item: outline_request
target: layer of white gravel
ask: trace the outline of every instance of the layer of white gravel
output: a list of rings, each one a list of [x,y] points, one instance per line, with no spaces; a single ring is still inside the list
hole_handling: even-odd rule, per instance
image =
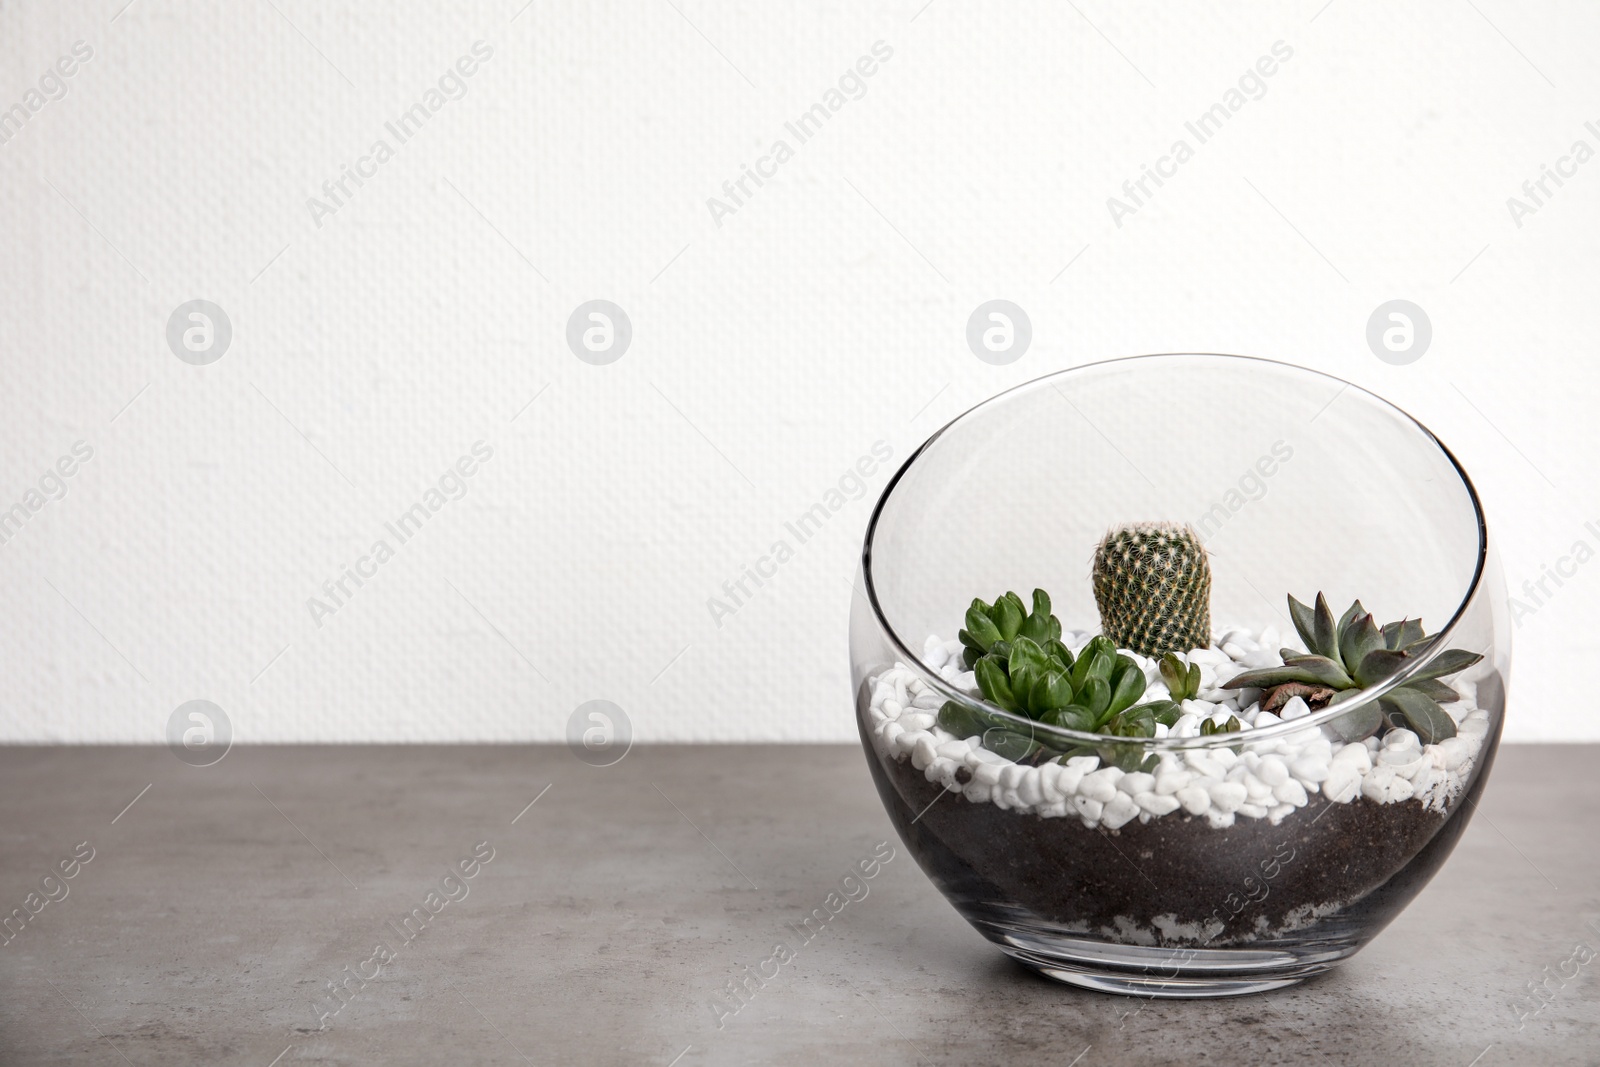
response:
[[[868,717],[873,744],[881,756],[909,759],[928,779],[974,803],[986,803],[1046,818],[1078,818],[1089,828],[1117,829],[1136,818],[1142,822],[1179,812],[1206,819],[1213,828],[1229,827],[1240,817],[1277,823],[1300,807],[1331,802],[1418,803],[1441,813],[1462,790],[1491,725],[1486,711],[1476,705],[1476,683],[1459,676],[1448,681],[1463,699],[1442,706],[1457,721],[1457,737],[1425,746],[1411,730],[1393,730],[1363,742],[1345,743],[1326,725],[1284,737],[1250,741],[1249,731],[1311,714],[1305,702],[1295,697],[1277,714],[1259,709],[1260,689],[1224,690],[1217,687],[1244,670],[1281,665],[1279,631],[1270,626],[1260,631],[1228,629],[1211,649],[1193,651],[1184,658],[1202,668],[1198,698],[1182,702],[1183,714],[1171,728],[1157,725],[1157,737],[1198,737],[1203,720],[1224,724],[1231,714],[1241,722],[1240,753],[1225,746],[1166,753],[1152,773],[1126,773],[1090,755],[1025,767],[983,748],[978,737],[958,738],[938,726],[935,718],[945,699],[902,663],[871,678]],[[974,696],[980,695],[973,672],[963,670],[961,643],[929,637],[922,659],[950,684]],[[1144,671],[1150,684],[1140,703],[1171,697],[1154,660],[1124,650]],[[1067,632],[1061,639],[1077,656],[1090,634]],[[971,773],[965,785],[956,778],[962,766]]]

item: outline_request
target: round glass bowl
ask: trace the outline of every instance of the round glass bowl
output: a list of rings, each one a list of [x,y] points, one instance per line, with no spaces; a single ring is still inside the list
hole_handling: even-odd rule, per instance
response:
[[[959,913],[1007,953],[1042,974],[1079,986],[1145,996],[1218,997],[1281,987],[1330,968],[1373,938],[1420,890],[1455,846],[1487,777],[1501,733],[1510,650],[1503,586],[1474,488],[1452,455],[1427,429],[1393,405],[1341,380],[1277,362],[1224,355],[1168,354],[1101,362],[1042,378],[990,399],[941,428],[904,464],[879,499],[867,533],[850,633],[859,731],[881,799],[907,847]],[[1045,588],[1074,655],[1100,626],[1089,574],[1096,545],[1112,526],[1157,521],[1191,525],[1210,559],[1213,648],[1191,654],[1203,673],[1199,699],[1153,737],[1111,740],[1010,713],[978,693],[956,640],[971,602]],[[1412,645],[1397,672],[1324,708],[1314,700],[1260,714],[1263,689],[1220,689],[1239,670],[1277,664],[1280,645],[1304,650],[1285,597],[1311,604],[1320,591],[1338,614],[1357,597],[1379,622],[1421,619],[1434,640]],[[1408,730],[1392,695],[1405,686],[1433,693],[1451,719],[1447,727]],[[1483,658],[1426,684],[1447,660],[1458,648]],[[1135,656],[1153,695],[1167,694],[1155,661]],[[1198,734],[1198,722],[1228,731],[1226,695],[1237,698],[1236,732]]]

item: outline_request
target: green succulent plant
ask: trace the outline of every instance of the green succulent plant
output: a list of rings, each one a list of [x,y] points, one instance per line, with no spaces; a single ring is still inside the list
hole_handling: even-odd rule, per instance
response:
[[[1290,616],[1309,653],[1282,648],[1283,666],[1243,672],[1224,684],[1224,688],[1258,687],[1266,690],[1262,708],[1274,712],[1298,695],[1313,709],[1338,704],[1394,676],[1407,662],[1428,653],[1437,639],[1427,636],[1420,620],[1408,619],[1379,626],[1357,599],[1336,622],[1323,594],[1319,592],[1312,608],[1289,596]],[[1423,671],[1370,704],[1329,724],[1347,741],[1363,740],[1385,726],[1412,728],[1426,744],[1454,737],[1457,726],[1441,705],[1459,699],[1457,692],[1440,679],[1480,662],[1482,655],[1459,649],[1448,649],[1438,654]]]
[[[1192,526],[1163,522],[1128,525],[1110,530],[1097,547],[1093,561],[1092,582],[1103,632],[1119,646],[1151,657],[1209,647],[1211,642],[1210,619],[1211,573],[1206,553]]]
[[[1196,698],[1200,689],[1201,677],[1201,669],[1197,664],[1187,663],[1174,653],[1169,652],[1162,656],[1158,666],[1159,671],[1168,688],[1172,700],[1178,702]]]
[[[1148,685],[1143,671],[1106,636],[1095,636],[1076,658],[1060,641],[1061,625],[1051,612],[1050,597],[1042,590],[1034,590],[1031,612],[1013,591],[1002,595],[992,606],[974,599],[960,637],[982,694],[991,703],[1008,712],[1045,725],[1120,738],[1153,738],[1157,722],[1171,726],[1182,711],[1173,700],[1138,704]],[[1137,745],[1075,746],[1068,752],[1040,742],[1029,727],[956,701],[948,701],[938,714],[939,725],[957,737],[979,736],[987,748],[1018,762],[1094,752],[1108,763],[1140,763],[1145,757]]]

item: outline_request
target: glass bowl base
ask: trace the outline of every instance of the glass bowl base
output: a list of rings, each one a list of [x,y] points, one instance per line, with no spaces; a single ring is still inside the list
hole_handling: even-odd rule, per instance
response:
[[[1149,947],[993,928],[978,922],[979,930],[1025,967],[1049,979],[1084,989],[1150,999],[1205,999],[1247,995],[1286,987],[1327,971],[1356,951],[1356,946],[1305,946],[1301,952],[1281,949],[1206,949]]]

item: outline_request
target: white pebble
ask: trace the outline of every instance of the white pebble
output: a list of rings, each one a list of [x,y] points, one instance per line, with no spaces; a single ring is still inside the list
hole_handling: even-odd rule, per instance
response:
[[[957,740],[940,744],[936,750],[939,756],[946,758],[964,762],[972,747],[968,740]]]
[[[1248,794],[1245,786],[1241,784],[1232,782],[1222,782],[1210,787],[1209,793],[1212,805],[1219,810],[1225,812],[1235,812],[1245,801]]]
[[[1058,763],[1053,761],[1042,764],[1038,769],[1038,776],[1040,789],[1046,801],[1052,803],[1063,799],[1063,795],[1058,785],[1059,778],[1064,768]]]
[[[1013,763],[1008,763],[1001,766],[1000,784],[1004,789],[1011,790],[1017,789],[1023,778],[1028,773],[1029,768]]]
[[[1070,762],[1063,766],[1057,781],[1057,787],[1064,796],[1070,796],[1078,791],[1082,780],[1086,773],[1084,768],[1080,766],[1072,766]]]
[[[1294,760],[1290,763],[1289,768],[1294,777],[1306,783],[1319,783],[1327,779],[1330,772],[1329,761],[1312,756],[1303,756]]]
[[[1131,797],[1124,793],[1118,793],[1113,799],[1104,806],[1101,818],[1102,824],[1109,829],[1117,829],[1138,815],[1140,809]]]
[[[1108,767],[1086,775],[1080,783],[1078,789],[1080,795],[1099,801],[1103,804],[1112,800],[1117,793],[1116,783],[1123,775],[1119,768]]]
[[[1093,822],[1098,821],[1103,813],[1103,802],[1081,795],[1073,797],[1071,804],[1084,819]]]
[[[1003,764],[999,763],[985,762],[979,764],[973,768],[973,780],[986,786],[998,788]]]
[[[1480,739],[1486,736],[1489,731],[1489,723],[1487,718],[1475,719],[1470,716],[1458,726],[1458,734],[1464,738]]]
[[[912,764],[919,771],[925,770],[937,757],[933,734],[923,731],[910,738],[912,745]]]
[[[975,803],[988,803],[991,798],[991,783],[985,783],[975,778],[963,788],[963,794],[968,801]]]
[[[1256,775],[1267,785],[1274,788],[1289,780],[1289,769],[1282,759],[1275,755],[1269,755],[1262,759],[1259,766],[1256,770]]]
[[[1286,703],[1279,712],[1279,716],[1282,720],[1286,721],[1309,716],[1310,710],[1306,702],[1300,696],[1294,696]]]
[[[1384,737],[1382,741],[1383,748],[1393,750],[1413,750],[1421,748],[1418,735],[1409,729],[1396,729],[1388,732]]]
[[[1274,825],[1279,824],[1283,818],[1294,811],[1296,806],[1288,803],[1284,803],[1270,808],[1267,814],[1270,821]]]
[[[1291,778],[1273,788],[1273,797],[1281,803],[1298,807],[1305,806],[1308,802],[1308,796],[1305,789],[1299,781]]]
[[[1127,773],[1116,782],[1117,789],[1131,796],[1136,796],[1140,793],[1152,791],[1154,787],[1154,776],[1148,773],[1140,772]]]
[[[902,737],[906,732],[903,726],[896,722],[890,722],[885,727],[882,736],[886,747],[892,750],[897,749]]]
[[[1016,792],[1021,804],[1030,808],[1038,806],[1044,800],[1041,788],[1041,777],[1037,769],[1032,769],[1023,776],[1016,787]]]
[[[1154,791],[1161,795],[1174,795],[1181,789],[1189,785],[1193,777],[1189,772],[1176,767],[1168,767],[1164,765],[1155,775]]]
[[[921,711],[908,711],[897,720],[908,730],[917,731],[929,731],[935,726],[935,716]]]
[[[1153,792],[1144,792],[1136,795],[1132,798],[1138,806],[1153,816],[1161,816],[1177,810],[1181,803],[1174,797],[1169,795],[1160,795]]]
[[[1248,802],[1240,805],[1236,810],[1237,814],[1251,818],[1259,819],[1266,816],[1268,809],[1267,805]]]
[[[1371,752],[1365,744],[1360,742],[1347,745],[1339,750],[1333,757],[1333,764],[1354,768],[1361,775],[1372,768]]]
[[[1191,785],[1177,791],[1175,795],[1179,802],[1188,813],[1196,816],[1205,814],[1211,806],[1211,800],[1209,792],[1205,789],[1195,785]]]
[[[937,669],[943,666],[948,660],[949,654],[944,645],[937,637],[930,636],[925,643],[923,658],[924,663],[931,668]]]
[[[1362,784],[1362,774],[1347,761],[1334,763],[1331,767],[1327,779],[1321,783],[1322,792],[1333,802],[1346,803],[1354,799],[1360,792]]]
[[[1210,826],[1214,829],[1224,829],[1232,826],[1235,821],[1235,814],[1230,811],[1226,812],[1213,808],[1206,813]]]
[[[1395,773],[1407,778],[1412,777],[1421,764],[1432,761],[1419,750],[1385,748],[1379,753],[1378,764],[1395,768]]]
[[[1099,766],[1099,758],[1095,756],[1078,756],[1066,758],[1065,767],[1078,769],[1085,774],[1095,771]]]
[[[1436,747],[1436,751],[1442,758],[1442,769],[1449,771],[1456,771],[1467,758],[1467,746],[1464,741],[1459,738],[1449,738],[1439,743]]]

